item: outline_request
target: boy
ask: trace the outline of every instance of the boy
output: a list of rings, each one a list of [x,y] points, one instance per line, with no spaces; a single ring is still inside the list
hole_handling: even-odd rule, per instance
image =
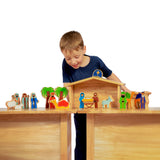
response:
[[[99,57],[93,56],[89,56],[85,54],[86,52],[86,47],[84,44],[82,37],[80,33],[75,31],[71,31],[66,33],[62,36],[62,37],[60,41],[60,49],[64,56],[63,65],[62,63],[63,75],[63,80],[64,86],[68,83],[74,82],[80,80],[91,77],[95,69],[99,69],[103,71],[103,76],[110,80],[115,80],[113,81],[121,82],[119,78],[107,67]],[[86,114],[75,114],[74,116],[76,131],[76,141],[75,156],[75,160],[86,160]],[[130,92],[130,90],[124,86],[122,86],[122,90],[126,92]]]

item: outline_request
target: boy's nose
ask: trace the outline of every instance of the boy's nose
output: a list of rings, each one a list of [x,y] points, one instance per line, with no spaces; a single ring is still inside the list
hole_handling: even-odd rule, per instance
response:
[[[77,63],[75,59],[72,59],[72,65],[75,65]]]

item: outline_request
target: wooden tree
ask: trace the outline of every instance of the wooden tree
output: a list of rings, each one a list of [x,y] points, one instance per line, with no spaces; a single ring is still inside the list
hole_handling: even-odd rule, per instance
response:
[[[48,102],[50,95],[51,92],[54,92],[54,89],[51,87],[45,87],[43,88],[42,88],[41,92],[43,97],[46,98],[46,109],[50,108],[49,107],[49,103]]]
[[[59,101],[60,101],[66,97],[67,97],[68,93],[68,91],[66,87],[58,87],[55,89],[55,93],[58,98],[59,96]]]

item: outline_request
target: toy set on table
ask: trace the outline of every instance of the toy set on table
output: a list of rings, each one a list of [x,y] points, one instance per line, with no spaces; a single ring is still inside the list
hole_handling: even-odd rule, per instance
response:
[[[118,82],[111,81],[103,78],[103,74],[101,70],[96,69],[93,73],[92,77],[82,80],[67,84],[68,86],[69,92],[66,87],[58,87],[54,89],[51,87],[43,87],[41,91],[42,95],[46,100],[46,103],[45,108],[48,109],[69,109],[67,108],[73,109],[77,108],[77,110],[90,109],[94,109],[92,108],[99,109],[97,108],[108,109],[148,109],[149,99],[149,95],[152,93],[147,91],[141,92],[132,92],[131,94],[126,92],[121,92],[121,88],[120,87],[125,84],[123,84]],[[12,109],[12,110],[17,109],[29,109],[29,101],[31,105],[31,109],[37,109],[37,106],[38,100],[35,93],[32,93],[30,97],[25,93],[22,94],[22,97],[20,101],[19,93],[18,95],[17,93],[12,96],[12,100],[6,102],[6,105],[9,110]],[[70,101],[70,105],[66,98],[68,94],[69,93]]]
[[[64,109],[69,108],[69,104],[67,100],[65,98],[67,97],[68,93],[68,92],[67,88],[63,87],[57,87],[55,90],[51,87],[45,87],[41,89],[42,96],[46,99],[46,103],[45,108],[48,109]],[[22,94],[22,96],[21,101],[18,93],[12,95],[12,100],[6,102],[6,105],[8,110],[23,109],[29,109],[29,103],[30,101],[31,109],[37,109],[37,103],[39,102],[37,98],[35,93],[32,93],[30,97],[25,93]]]
[[[6,105],[8,110],[23,109],[29,109],[29,95],[28,95],[25,93],[22,94],[22,98],[20,100],[19,94],[17,93],[13,95],[12,94],[12,98],[11,100],[6,102]],[[31,109],[37,109],[37,106],[38,100],[35,93],[31,93],[30,104],[31,102]]]

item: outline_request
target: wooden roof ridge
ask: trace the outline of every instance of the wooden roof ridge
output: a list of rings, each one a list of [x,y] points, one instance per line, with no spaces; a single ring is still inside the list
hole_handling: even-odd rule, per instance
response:
[[[119,86],[124,85],[126,84],[122,83],[110,80],[104,78],[96,77],[91,77],[81,80],[70,83],[66,83],[65,87],[66,86],[67,87],[75,85],[82,83],[89,82],[87,81],[93,80],[97,80],[103,82],[109,83],[117,85],[121,85]]]

